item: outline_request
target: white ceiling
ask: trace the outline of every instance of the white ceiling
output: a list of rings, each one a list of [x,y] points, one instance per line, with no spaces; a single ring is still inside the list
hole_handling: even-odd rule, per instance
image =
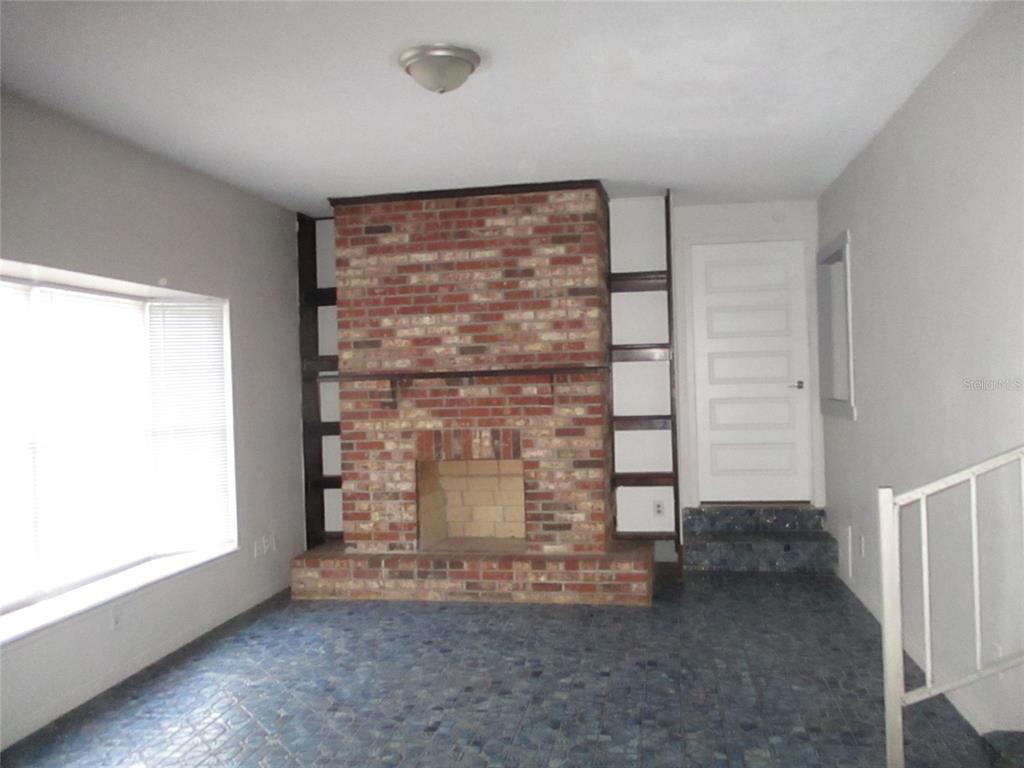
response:
[[[327,195],[347,195],[578,178],[603,178],[615,194],[671,186],[686,201],[713,202],[808,198],[822,191],[879,129],[984,9],[980,4],[938,3],[202,3],[3,2],[2,9],[2,77],[5,88],[298,211],[325,214]],[[460,90],[440,97],[422,90],[396,66],[397,55],[406,45],[446,40],[478,48],[484,64]]]

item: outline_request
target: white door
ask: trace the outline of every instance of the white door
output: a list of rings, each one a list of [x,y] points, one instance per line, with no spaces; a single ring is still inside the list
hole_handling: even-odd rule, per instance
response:
[[[804,246],[802,242],[751,242],[691,246],[699,493],[701,501],[806,501],[811,499],[809,361]]]

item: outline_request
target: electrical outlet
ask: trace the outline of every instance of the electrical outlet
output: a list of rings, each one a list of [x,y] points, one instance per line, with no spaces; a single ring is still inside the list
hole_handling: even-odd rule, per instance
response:
[[[665,513],[665,506],[663,501],[659,500],[655,500],[653,505],[654,511],[654,516],[663,516]]]

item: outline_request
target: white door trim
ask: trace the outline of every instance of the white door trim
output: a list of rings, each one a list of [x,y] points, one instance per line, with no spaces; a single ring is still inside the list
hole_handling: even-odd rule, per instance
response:
[[[814,265],[817,249],[817,233],[795,228],[790,232],[773,232],[767,235],[754,233],[729,236],[705,236],[691,237],[684,233],[684,226],[673,220],[672,229],[675,238],[673,273],[676,308],[676,353],[674,357],[678,386],[677,418],[679,451],[677,474],[680,487],[680,505],[684,508],[700,504],[698,445],[696,422],[696,374],[693,305],[693,269],[692,250],[694,246],[748,243],[762,243],[802,241],[805,263],[805,288],[807,300],[809,361],[808,383],[811,412],[812,503],[817,506],[825,506],[822,422],[820,412],[814,405],[819,399],[819,387],[817,343],[817,309],[815,271]]]

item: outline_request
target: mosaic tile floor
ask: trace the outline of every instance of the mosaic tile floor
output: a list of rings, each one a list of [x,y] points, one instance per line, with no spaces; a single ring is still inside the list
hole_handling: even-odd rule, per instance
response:
[[[692,574],[684,587],[661,584],[653,609],[484,605],[292,603],[277,601],[241,619],[130,680],[4,753],[3,766],[261,766],[569,768],[728,768],[881,767],[883,761],[879,631],[876,623],[834,576],[796,574]],[[988,765],[978,738],[943,698],[913,707],[908,718],[909,765],[964,768]]]

